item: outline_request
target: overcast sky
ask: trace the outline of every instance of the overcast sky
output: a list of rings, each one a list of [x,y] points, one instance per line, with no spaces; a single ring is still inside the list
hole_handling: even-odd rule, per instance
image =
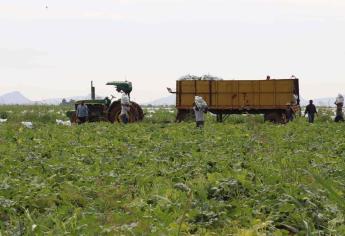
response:
[[[210,74],[227,79],[264,79],[267,74],[274,78],[289,78],[292,74],[300,78],[302,96],[307,99],[319,97],[336,96],[338,92],[345,92],[345,0],[340,0],[0,0],[0,94],[16,90],[33,100],[89,94],[89,81],[94,80],[97,94],[105,95],[114,94],[113,89],[105,85],[107,81],[128,79],[134,84],[133,98],[139,102],[145,102],[167,95],[166,86],[174,87],[176,79],[185,74]]]

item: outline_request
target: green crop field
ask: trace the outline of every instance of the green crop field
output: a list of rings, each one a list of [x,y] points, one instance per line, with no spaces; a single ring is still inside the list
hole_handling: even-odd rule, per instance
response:
[[[302,117],[286,125],[276,125],[263,122],[262,116],[232,116],[225,123],[217,124],[212,116],[208,117],[204,130],[196,129],[194,122],[174,123],[174,111],[168,109],[146,110],[145,122],[128,125],[113,125],[109,123],[91,123],[80,126],[62,126],[55,123],[55,119],[64,119],[64,112],[71,108],[55,106],[2,106],[0,110],[0,118],[7,118],[7,122],[0,123],[0,235],[276,235],[345,235],[345,197],[345,125],[331,122],[330,114],[325,111],[320,114],[315,124],[309,125]],[[33,129],[25,128],[20,121],[33,121]]]

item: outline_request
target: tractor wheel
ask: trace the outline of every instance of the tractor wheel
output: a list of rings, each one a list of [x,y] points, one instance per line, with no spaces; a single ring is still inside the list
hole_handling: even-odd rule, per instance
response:
[[[144,118],[144,113],[140,105],[134,102],[131,102],[132,106],[131,107],[132,110],[132,107],[135,108],[138,114],[137,121],[142,121]]]
[[[109,113],[109,117],[108,118],[111,123],[120,123],[122,122],[120,117],[121,111],[121,103],[119,102],[113,106]],[[129,116],[129,123],[140,121],[140,115],[137,109],[136,105],[133,105],[133,102],[130,107]]]

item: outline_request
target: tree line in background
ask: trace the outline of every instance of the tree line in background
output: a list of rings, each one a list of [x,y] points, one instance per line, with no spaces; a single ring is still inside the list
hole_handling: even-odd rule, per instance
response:
[[[74,105],[76,101],[77,100],[70,99],[68,102],[67,99],[63,98],[60,104],[61,105]]]

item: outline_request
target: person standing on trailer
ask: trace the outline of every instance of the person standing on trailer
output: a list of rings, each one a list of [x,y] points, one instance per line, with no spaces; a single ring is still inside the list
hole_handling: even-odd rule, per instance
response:
[[[78,124],[82,124],[86,122],[88,118],[89,112],[87,105],[86,106],[83,100],[77,107],[76,116],[77,116],[77,120]]]
[[[120,116],[122,123],[127,124],[129,121],[130,102],[129,97],[127,95],[123,95],[121,99],[121,111]]]
[[[309,102],[309,106],[308,104],[305,111],[305,115],[308,114],[308,122],[310,123],[314,123],[315,115],[316,113],[317,115],[317,110],[314,104],[313,105],[313,100],[310,100]]]
[[[205,114],[207,113],[208,109],[207,103],[206,103],[202,97],[196,96],[193,108],[195,115],[196,123],[196,127],[198,128],[202,128],[204,127],[205,119]]]
[[[335,122],[339,122],[340,121],[344,122],[343,106],[344,102],[344,98],[340,93],[336,99],[336,100],[335,104],[337,108],[336,109],[336,113]]]

